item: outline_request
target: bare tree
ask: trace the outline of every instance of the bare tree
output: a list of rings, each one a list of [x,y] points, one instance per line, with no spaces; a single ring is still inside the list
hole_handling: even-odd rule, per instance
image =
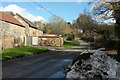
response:
[[[97,27],[97,23],[92,17],[91,13],[86,11],[86,9],[85,9],[83,14],[79,14],[79,16],[77,20],[76,19],[77,23],[76,25],[78,29],[81,29],[88,32],[89,33],[93,32],[96,28]]]
[[[63,21],[65,20],[58,16],[51,16],[49,19],[49,24],[48,22],[45,26],[44,32],[47,33],[49,33],[59,35],[63,35],[70,34],[72,32],[72,28],[71,27],[70,28],[71,24],[66,22],[67,21]]]
[[[102,0],[102,2],[95,2],[94,5],[93,10],[95,15],[100,16],[100,18],[104,20],[108,20],[113,18],[115,21],[115,31],[116,35],[118,38],[117,45],[116,43],[117,47],[117,49],[116,47],[118,54],[119,59],[120,57],[120,1],[119,0],[115,0],[114,2],[110,0],[105,1],[107,0]]]

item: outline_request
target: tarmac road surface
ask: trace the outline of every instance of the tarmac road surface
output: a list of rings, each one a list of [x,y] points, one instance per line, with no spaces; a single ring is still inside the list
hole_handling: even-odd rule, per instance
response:
[[[87,50],[89,46],[89,44],[85,43],[86,42],[80,40],[81,45],[79,46],[66,48],[62,49],[64,48],[54,48],[54,50],[38,54],[33,55],[31,56],[27,56],[20,58],[15,59],[8,61],[3,62],[2,65],[2,72],[3,72],[2,74],[3,78],[64,78],[66,74],[62,73],[62,69],[69,65],[70,64],[71,64],[74,57],[80,54],[81,50]]]

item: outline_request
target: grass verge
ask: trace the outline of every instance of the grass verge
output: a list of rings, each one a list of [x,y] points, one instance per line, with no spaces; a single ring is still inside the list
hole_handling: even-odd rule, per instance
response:
[[[76,40],[68,41],[70,40],[64,40],[63,48],[64,47],[68,47],[77,46],[81,44]]]
[[[21,57],[34,54],[48,51],[48,49],[41,48],[28,46],[23,46],[25,47],[18,47],[5,49],[2,50],[2,53],[1,52],[0,54],[2,54],[2,59],[2,60],[6,60],[13,59],[19,57]]]

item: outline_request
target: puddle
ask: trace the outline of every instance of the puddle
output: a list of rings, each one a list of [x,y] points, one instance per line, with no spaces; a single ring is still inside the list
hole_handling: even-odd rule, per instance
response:
[[[59,71],[57,72],[48,78],[65,78],[65,74],[61,71]],[[68,63],[70,64],[72,61],[72,59],[64,59],[62,60],[61,61],[61,65],[59,62],[60,67],[62,64],[67,64],[65,63],[69,64]],[[57,59],[54,59],[50,61],[55,61]],[[56,66],[58,66],[57,64]]]

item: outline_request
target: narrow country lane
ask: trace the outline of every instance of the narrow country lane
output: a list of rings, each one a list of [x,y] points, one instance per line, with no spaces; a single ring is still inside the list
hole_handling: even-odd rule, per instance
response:
[[[28,56],[12,60],[3,62],[2,65],[3,63],[2,67],[3,66],[2,70],[3,74],[3,78],[64,78],[65,75],[62,73],[62,69],[70,64],[75,56],[79,55],[81,51],[79,50],[82,50],[84,47],[84,50],[88,48],[88,44],[83,41],[80,40],[80,44],[81,44],[80,46],[65,48],[66,49],[62,49],[60,50],[59,48],[60,51],[55,50],[51,51],[38,54],[32,55],[33,56]]]

